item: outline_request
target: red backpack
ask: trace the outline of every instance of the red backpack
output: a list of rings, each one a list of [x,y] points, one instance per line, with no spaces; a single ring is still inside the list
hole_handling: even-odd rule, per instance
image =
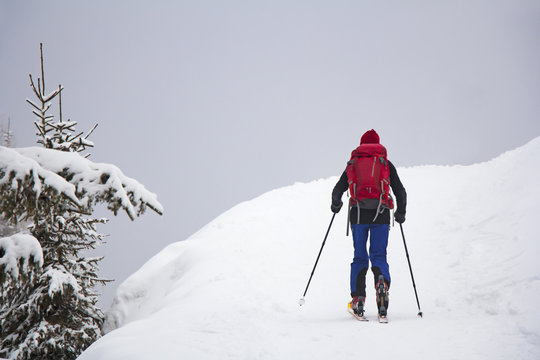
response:
[[[351,157],[346,170],[349,183],[349,190],[351,197],[351,206],[355,206],[366,209],[377,209],[377,216],[384,208],[393,209],[393,200],[390,194],[390,171],[387,158],[387,152],[385,147],[380,144],[369,143],[367,144],[362,144],[351,153]]]

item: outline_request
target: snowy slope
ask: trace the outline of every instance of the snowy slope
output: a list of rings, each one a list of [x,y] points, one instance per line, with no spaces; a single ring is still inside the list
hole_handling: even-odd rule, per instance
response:
[[[108,359],[349,359],[362,357],[384,359],[540,359],[540,316],[536,306],[540,300],[540,249],[536,227],[540,194],[540,137],[524,146],[485,163],[469,166],[428,166],[397,169],[409,194],[409,208],[404,228],[424,317],[416,318],[417,309],[399,227],[391,229],[389,255],[393,281],[390,293],[389,325],[356,322],[346,311],[349,294],[349,266],[352,256],[352,239],[345,237],[346,215],[343,210],[336,218],[303,307],[298,305],[331,217],[329,206],[330,192],[338,177],[278,189],[232,208],[185,241],[172,244],[154,257],[120,286],[115,301],[107,315],[107,326],[110,332],[94,344],[81,356],[81,360]],[[375,320],[374,291],[368,291],[367,316]]]

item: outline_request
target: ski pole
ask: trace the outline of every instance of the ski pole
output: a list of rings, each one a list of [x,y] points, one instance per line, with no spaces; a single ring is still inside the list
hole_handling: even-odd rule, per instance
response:
[[[400,222],[400,227],[404,245],[407,259],[410,271],[412,281],[415,294],[418,308],[419,311],[418,314],[419,317],[423,317],[423,314],[420,308],[420,305],[417,292],[414,278],[410,260],[408,251],[407,247],[403,230],[402,224]]]
[[[346,236],[349,236],[350,220],[350,213],[351,205],[351,201],[350,197],[348,202],[347,217],[347,221]]]
[[[325,236],[320,250],[318,255],[314,266],[307,284],[306,288],[302,297],[299,301],[299,305],[302,306],[305,302],[305,296],[307,292],[314,273],[323,249],[327,238],[334,219],[336,214],[337,213],[334,213]]]

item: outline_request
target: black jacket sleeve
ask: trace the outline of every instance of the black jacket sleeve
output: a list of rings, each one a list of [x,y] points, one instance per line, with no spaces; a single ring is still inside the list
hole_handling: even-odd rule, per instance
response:
[[[332,192],[332,203],[340,203],[343,194],[348,188],[348,180],[346,171],[344,171],[335,186]]]
[[[404,214],[406,213],[407,195],[406,191],[399,177],[396,169],[392,163],[388,160],[390,171],[390,184],[393,192],[396,198],[396,212]]]

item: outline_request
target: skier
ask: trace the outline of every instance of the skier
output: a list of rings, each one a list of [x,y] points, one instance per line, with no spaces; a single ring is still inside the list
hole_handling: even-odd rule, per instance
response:
[[[350,283],[352,301],[349,305],[358,319],[364,319],[364,310],[366,295],[366,275],[370,260],[375,282],[376,296],[379,313],[379,319],[386,321],[388,305],[388,291],[391,281],[387,259],[387,249],[390,221],[390,209],[393,209],[393,200],[390,194],[390,186],[396,198],[397,206],[394,215],[394,220],[402,224],[405,220],[407,195],[393,164],[386,159],[386,150],[380,143],[380,138],[376,131],[372,129],[363,134],[359,147],[352,152],[351,159],[333,190],[331,208],[332,212],[338,213],[343,205],[341,197],[348,188],[351,196],[349,202],[349,220],[353,235],[354,251],[354,258],[351,264]],[[369,254],[366,249],[368,234],[370,239]]]

